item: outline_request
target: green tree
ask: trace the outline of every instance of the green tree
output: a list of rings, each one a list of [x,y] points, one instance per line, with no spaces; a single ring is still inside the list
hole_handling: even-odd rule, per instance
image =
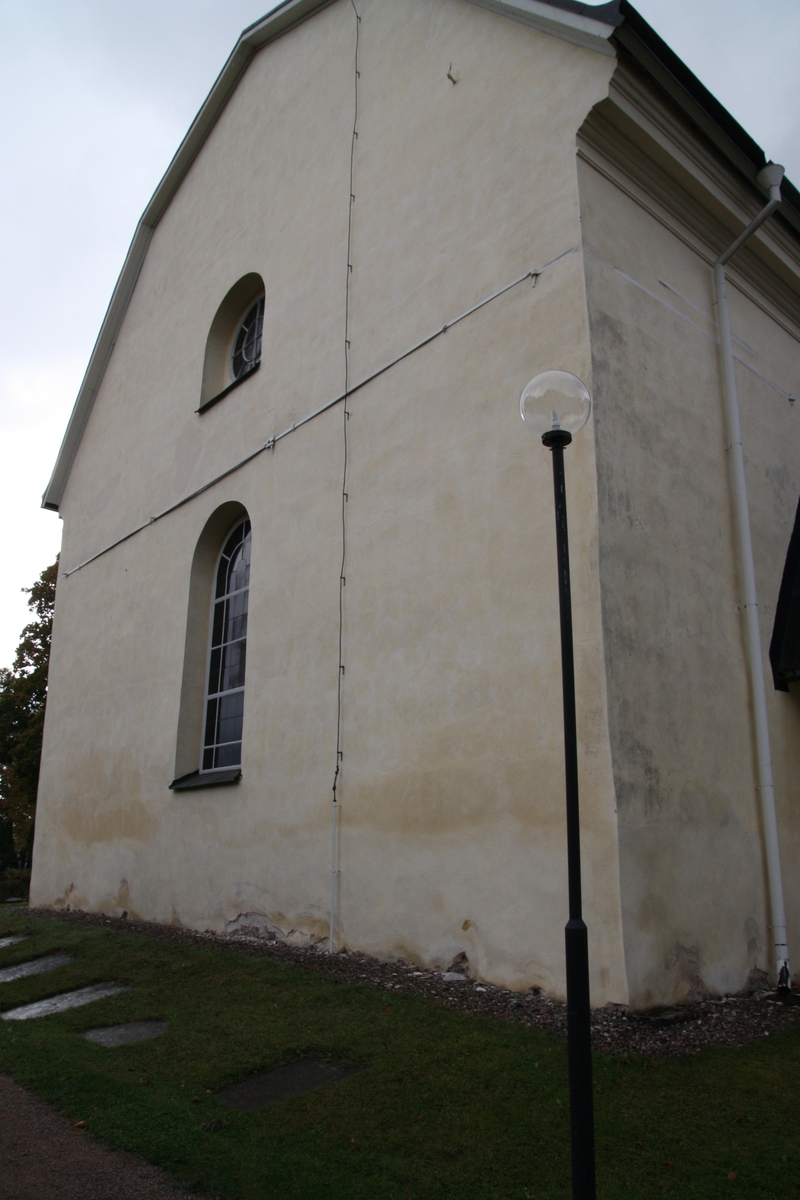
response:
[[[47,689],[47,682],[58,563],[57,558],[55,563],[45,569],[31,588],[22,589],[29,595],[28,605],[37,618],[23,629],[12,668],[0,668],[0,828],[0,847],[5,858],[9,856],[8,825],[10,821],[15,851],[23,857],[23,865],[30,865]]]

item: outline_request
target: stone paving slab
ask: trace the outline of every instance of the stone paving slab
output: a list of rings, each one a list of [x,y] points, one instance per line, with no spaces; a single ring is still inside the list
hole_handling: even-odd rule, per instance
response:
[[[0,969],[0,984],[49,972],[72,962],[72,955],[55,953]]]
[[[19,936],[12,936],[0,938],[0,949],[3,949],[21,942],[25,940],[27,935],[23,935]]]
[[[163,1021],[136,1021],[123,1024],[93,1029],[86,1032],[83,1036],[87,1041],[104,1047],[111,1048],[156,1038],[162,1036],[167,1028],[167,1023]]]
[[[364,1069],[364,1065],[350,1062],[338,1062],[322,1059],[304,1058],[271,1071],[252,1076],[240,1082],[229,1085],[216,1094],[216,1098],[227,1107],[247,1111],[254,1111],[305,1093],[325,1085],[342,1080]]]
[[[124,985],[109,983],[95,985],[49,997],[40,1001],[10,1009],[0,1014],[1,1020],[24,1020],[42,1017],[88,1004],[129,989]]]

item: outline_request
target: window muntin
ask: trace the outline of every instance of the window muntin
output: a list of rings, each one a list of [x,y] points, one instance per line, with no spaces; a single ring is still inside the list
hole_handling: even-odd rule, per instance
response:
[[[206,700],[206,713],[202,763],[202,772],[240,765],[243,717],[251,541],[251,525],[247,518],[236,525],[227,538],[218,563],[212,620]]]
[[[264,296],[251,305],[240,324],[234,340],[231,355],[231,372],[233,380],[237,381],[244,376],[260,362],[264,313]]]

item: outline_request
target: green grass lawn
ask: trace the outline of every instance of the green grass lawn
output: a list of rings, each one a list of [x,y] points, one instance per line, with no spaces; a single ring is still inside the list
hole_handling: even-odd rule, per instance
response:
[[[0,910],[0,936],[28,932],[28,941],[0,951],[0,968],[57,948],[74,954],[75,962],[52,973],[0,985],[0,1010],[69,989],[114,979],[131,985],[131,990],[74,1011],[25,1022],[0,1022],[0,1068],[111,1146],[132,1150],[188,1181],[231,1200],[300,1200],[456,1196],[471,1200],[565,1200],[570,1195],[566,1050],[550,1037],[503,1022],[454,1014],[414,997],[339,983],[321,975],[214,947],[183,947],[135,934],[69,924]],[[598,1192],[600,1199],[800,1197],[800,1032],[792,1032],[739,1049],[716,1049],[681,1059],[617,1059],[595,1055]],[[225,1110],[212,1094],[223,1085],[306,1055],[358,1061],[367,1068],[346,1080],[253,1113]],[[161,1039],[111,1050],[88,1043],[79,1035],[86,1029],[123,1020],[167,1019],[168,1031]],[[230,1119],[228,1127],[205,1133],[201,1125],[217,1118]]]

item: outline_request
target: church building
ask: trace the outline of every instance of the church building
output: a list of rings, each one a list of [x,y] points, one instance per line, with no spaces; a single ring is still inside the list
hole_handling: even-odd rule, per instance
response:
[[[485,982],[563,996],[567,893],[561,657],[551,454],[520,420],[520,394],[532,377],[552,369],[578,376],[591,394],[591,417],[564,454],[571,558],[584,897],[593,1002],[648,1007],[788,980],[800,954],[800,532],[795,532],[800,476],[800,194],[626,0],[287,0],[242,34],[140,220],[103,323],[43,503],[63,520],[30,903],[362,951],[446,969],[456,960]],[[732,244],[760,213],[764,221],[731,253]]]

